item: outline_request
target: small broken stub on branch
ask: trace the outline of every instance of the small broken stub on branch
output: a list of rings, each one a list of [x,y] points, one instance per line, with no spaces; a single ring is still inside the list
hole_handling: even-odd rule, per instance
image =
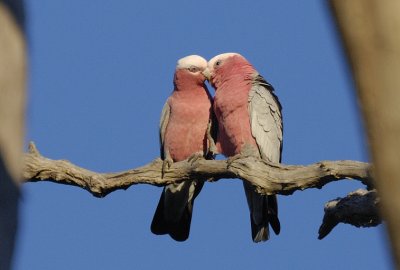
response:
[[[359,189],[350,193],[346,197],[333,200],[326,203],[324,210],[325,214],[324,215],[323,221],[319,229],[319,235],[318,239],[322,239],[329,234],[336,225],[340,223],[349,224],[358,227],[374,227],[379,225],[382,221],[378,212],[380,200],[377,196],[376,190],[369,190]]]

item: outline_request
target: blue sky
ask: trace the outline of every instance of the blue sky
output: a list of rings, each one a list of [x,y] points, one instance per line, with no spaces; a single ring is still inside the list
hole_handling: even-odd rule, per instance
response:
[[[368,157],[363,129],[347,66],[325,1],[241,1],[104,1],[61,1],[37,0],[27,1],[29,44],[29,101],[27,113],[27,140],[34,140],[42,154],[53,159],[67,159],[81,167],[100,172],[120,171],[144,165],[158,156],[158,123],[162,106],[172,90],[172,81],[176,60],[190,54],[198,54],[208,59],[223,52],[238,52],[245,56],[275,88],[283,106],[284,128],[283,162],[287,164],[307,164],[322,160],[349,159],[367,161]],[[206,184],[196,202],[189,241],[178,243],[165,236],[152,235],[149,226],[162,189],[147,185],[134,186],[125,191],[116,191],[102,199],[95,198],[82,189],[50,183],[29,183],[24,185],[21,207],[21,222],[14,269],[157,269],[249,269],[253,268],[280,269],[392,269],[383,228],[362,229],[340,224],[324,241],[317,240],[317,232],[322,219],[324,203],[363,186],[354,181],[342,181],[329,184],[321,190],[309,190],[279,197],[280,216],[282,227],[281,234],[260,245],[251,241],[248,211],[241,182],[235,179]]]

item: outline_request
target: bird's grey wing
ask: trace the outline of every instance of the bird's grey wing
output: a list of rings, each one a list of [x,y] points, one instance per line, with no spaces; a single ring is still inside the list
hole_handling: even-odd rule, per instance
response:
[[[277,98],[273,92],[274,90],[272,86],[268,83],[259,75],[254,80],[252,87],[249,94],[248,106],[251,125],[251,131],[257,143],[261,157],[269,161],[278,163],[281,159],[283,128],[281,110],[281,106]]]
[[[193,181],[182,181],[184,182],[170,184],[165,186],[161,195],[151,226],[151,231],[156,234],[168,234],[177,241],[185,241],[189,236],[194,200],[202,188],[204,181],[202,180],[195,180]],[[160,147],[160,153],[163,160],[169,157],[168,151],[165,147],[165,135],[171,112],[171,108],[167,99],[161,114],[159,131]]]
[[[164,142],[166,129],[168,124],[171,111],[171,109],[169,103],[169,99],[168,99],[165,104],[162,110],[159,126],[159,133],[160,151],[160,155],[161,159],[165,159]]]
[[[281,106],[277,98],[273,92],[274,88],[259,75],[254,78],[252,87],[249,93],[248,105],[250,120],[252,134],[256,141],[258,148],[261,157],[271,162],[280,162],[281,158],[283,129],[282,127]],[[255,191],[251,184],[244,182],[244,184],[247,200],[251,211],[252,233],[254,242],[264,241],[268,239],[269,235],[268,228],[269,223],[277,235],[280,231],[280,223],[278,217],[278,207],[276,199],[276,195],[267,196],[261,195]]]

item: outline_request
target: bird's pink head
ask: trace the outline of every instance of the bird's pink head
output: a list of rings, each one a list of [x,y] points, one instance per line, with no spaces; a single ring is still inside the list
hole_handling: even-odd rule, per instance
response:
[[[208,62],[207,69],[203,72],[211,84],[217,89],[221,83],[228,79],[232,78],[232,76],[240,77],[249,75],[254,73],[254,69],[252,65],[241,55],[237,53],[224,53],[214,57]]]
[[[174,79],[174,83],[176,90],[191,89],[193,85],[203,85],[206,78],[203,74],[203,72],[207,67],[207,61],[203,57],[196,55],[192,55],[184,57],[178,60],[176,67]]]

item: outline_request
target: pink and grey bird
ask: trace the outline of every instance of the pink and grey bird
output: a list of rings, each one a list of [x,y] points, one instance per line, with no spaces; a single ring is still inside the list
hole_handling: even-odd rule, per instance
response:
[[[212,156],[208,148],[213,144],[211,136],[208,132],[211,126],[212,100],[205,84],[205,77],[202,73],[207,67],[207,61],[202,57],[195,55],[191,55],[178,60],[174,77],[174,89],[171,95],[167,100],[162,111],[160,123],[160,145],[161,157],[163,160],[163,174],[167,171],[173,162],[181,161],[188,158],[195,159],[200,157],[211,158]],[[164,188],[151,224],[151,231],[155,234],[169,234],[175,241],[183,241],[188,238],[190,229],[194,200],[201,190],[204,183],[204,179],[200,179],[192,181],[185,181],[178,184],[172,184],[168,185]]]
[[[282,127],[281,106],[272,86],[266,81],[244,57],[236,53],[226,53],[214,57],[208,62],[207,75],[215,91],[213,107],[218,123],[217,150],[229,158],[238,154],[257,156],[269,161],[279,163],[281,159],[282,143]],[[269,224],[277,235],[280,231],[280,223],[278,217],[278,209],[276,196],[260,195],[250,183],[243,181],[246,196],[250,211],[252,237],[254,242],[266,241],[269,237]]]

